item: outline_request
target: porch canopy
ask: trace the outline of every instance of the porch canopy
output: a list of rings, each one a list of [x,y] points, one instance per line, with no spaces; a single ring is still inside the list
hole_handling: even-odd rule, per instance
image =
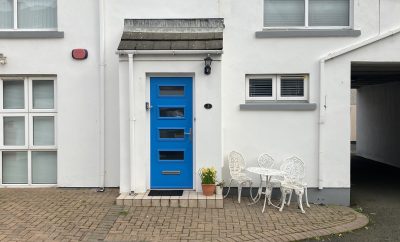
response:
[[[208,18],[206,19],[125,19],[124,24],[124,31],[122,35],[118,50],[223,50],[223,32],[224,26],[223,19],[219,18]]]

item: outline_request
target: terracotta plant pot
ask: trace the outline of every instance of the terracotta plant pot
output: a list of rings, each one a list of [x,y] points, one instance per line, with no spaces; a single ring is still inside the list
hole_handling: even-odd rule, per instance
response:
[[[202,184],[202,187],[203,195],[208,196],[212,196],[215,192],[216,187],[215,184]]]

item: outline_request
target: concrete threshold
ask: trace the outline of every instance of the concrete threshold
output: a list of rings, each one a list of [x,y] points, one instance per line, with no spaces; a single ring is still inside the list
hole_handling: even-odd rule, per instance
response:
[[[204,196],[203,194],[195,191],[184,191],[182,196],[148,196],[149,190],[144,193],[136,193],[132,195],[126,194],[120,194],[116,201],[117,205],[129,206],[144,207],[170,207],[209,208],[223,208],[223,196],[221,195]]]

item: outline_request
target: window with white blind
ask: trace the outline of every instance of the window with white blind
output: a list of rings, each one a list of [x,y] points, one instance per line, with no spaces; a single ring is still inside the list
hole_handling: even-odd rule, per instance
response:
[[[8,30],[12,29],[16,30],[20,29],[27,30],[53,30],[57,28],[57,0],[0,0],[0,30]]]
[[[55,78],[20,78],[16,77],[10,78],[0,78],[0,158],[0,185],[6,185],[15,184],[20,185],[53,184],[57,184],[57,164],[56,123],[57,114],[56,109],[56,82]]]
[[[301,101],[308,100],[308,75],[298,74],[300,75],[248,75],[246,78],[246,100],[251,101],[271,101],[288,100]]]
[[[312,28],[330,27],[346,28],[350,27],[351,10],[352,0],[264,0],[264,27],[269,28],[279,28],[281,27],[288,28],[292,27],[297,28],[301,27]]]

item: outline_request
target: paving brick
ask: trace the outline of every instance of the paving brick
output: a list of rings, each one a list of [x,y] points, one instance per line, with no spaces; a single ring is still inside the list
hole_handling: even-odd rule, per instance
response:
[[[270,205],[265,213],[261,214],[262,202],[248,207],[249,198],[243,197],[242,203],[238,204],[235,196],[223,200],[216,196],[209,198],[189,192],[185,193],[186,199],[173,198],[176,207],[124,207],[117,205],[118,189],[107,189],[102,193],[96,193],[94,189],[70,189],[41,188],[37,189],[0,189],[0,241],[159,241],[282,241],[306,239],[312,237],[337,233],[365,226],[368,220],[364,215],[359,214],[347,207],[331,206],[318,206],[314,205],[310,208],[305,208],[307,214],[301,214],[294,202],[281,213]],[[205,209],[207,202],[212,202],[218,207],[219,202],[223,201],[224,209]],[[139,194],[130,199],[133,205],[144,198],[144,194]],[[155,201],[160,201],[160,205],[169,199],[151,199],[143,199],[143,201],[151,203]],[[188,201],[188,207],[178,207],[179,202]],[[194,202],[199,203],[194,206]]]

